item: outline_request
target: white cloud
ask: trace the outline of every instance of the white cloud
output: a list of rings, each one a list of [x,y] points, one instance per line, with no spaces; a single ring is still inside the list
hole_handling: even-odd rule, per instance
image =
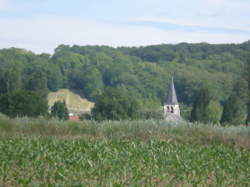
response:
[[[241,20],[240,18],[233,17],[235,18],[217,17],[208,17],[210,16],[204,17],[196,17],[195,19],[190,17],[184,17],[172,18],[164,17],[160,16],[162,17],[147,17],[137,18],[129,21],[134,22],[148,22],[168,24],[173,24],[185,27],[185,26],[189,26],[198,27],[202,28],[202,27],[214,29],[214,28],[227,29],[241,30],[248,31],[250,32],[250,20],[245,19]]]
[[[144,17],[156,22],[167,22],[175,24],[191,26],[212,27],[231,29],[247,30],[250,31],[250,19],[247,18],[250,16],[250,1],[248,0],[192,0],[188,1],[188,3],[181,0],[175,0],[183,2],[180,8],[186,7],[180,11],[176,6],[174,10],[178,13],[176,14],[167,14],[163,16],[155,16]]]
[[[245,41],[249,39],[245,35],[231,34],[220,34],[204,32],[169,31],[143,26],[136,26],[102,23],[95,21],[83,20],[72,17],[35,17],[37,18],[9,19],[0,19],[0,25],[2,25],[0,32],[0,48],[15,47],[25,48],[39,53],[44,52],[48,52],[52,53],[54,48],[61,44],[94,45],[128,46],[136,46],[153,44],[187,42],[199,42],[222,43],[236,43]]]
[[[25,11],[35,6],[34,2],[29,2],[13,0],[0,0],[0,14],[1,12],[16,13],[20,11]]]
[[[249,3],[248,0],[205,0],[205,2],[206,2],[213,5],[219,5],[223,6],[228,5],[236,5],[243,6],[247,3]]]

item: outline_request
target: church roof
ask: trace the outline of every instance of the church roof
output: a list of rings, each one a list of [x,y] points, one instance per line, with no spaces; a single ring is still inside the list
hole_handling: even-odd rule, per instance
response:
[[[168,94],[166,104],[171,105],[177,105],[178,103],[178,102],[175,89],[173,78],[172,78],[170,86],[168,90]]]

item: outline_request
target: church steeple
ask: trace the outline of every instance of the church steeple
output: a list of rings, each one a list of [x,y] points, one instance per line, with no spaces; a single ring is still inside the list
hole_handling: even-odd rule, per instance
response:
[[[174,84],[173,77],[172,78],[171,83],[169,88],[168,91],[168,95],[166,103],[168,105],[178,105],[178,102],[177,98]]]
[[[180,117],[180,110],[177,97],[173,78],[172,78],[169,89],[168,90],[168,94],[166,102],[164,106],[164,119],[168,121],[179,121],[183,118]]]

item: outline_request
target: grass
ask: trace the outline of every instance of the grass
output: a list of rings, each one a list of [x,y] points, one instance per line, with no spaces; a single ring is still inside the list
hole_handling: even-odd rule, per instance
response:
[[[0,115],[0,186],[125,186],[240,186],[250,186],[250,128],[242,127],[223,127],[198,124],[185,124],[175,125],[162,121],[106,121],[98,123],[93,121],[73,122],[63,122],[55,120],[21,118],[12,120]]]
[[[95,104],[91,102],[84,98],[85,97],[81,95],[78,90],[60,89],[62,90],[60,90],[56,92],[50,92],[48,95],[48,103],[51,108],[55,102],[58,101],[65,101],[68,108],[71,111],[85,112],[89,112],[94,105]]]
[[[97,139],[103,139],[108,140],[113,139],[117,140],[121,139],[146,141],[154,139],[176,143],[209,144],[212,142],[218,142],[231,145],[232,144],[238,147],[242,147],[250,149],[250,128],[236,126],[226,127],[208,125],[198,124],[181,124],[177,125],[162,121],[146,120],[148,121],[105,121],[101,122],[91,121],[76,122],[68,121],[60,121],[55,119],[49,120],[42,118],[33,119],[29,118],[22,118],[10,119],[4,116],[0,116],[0,136],[51,136],[59,138],[68,138],[72,137],[74,139],[78,138]]]

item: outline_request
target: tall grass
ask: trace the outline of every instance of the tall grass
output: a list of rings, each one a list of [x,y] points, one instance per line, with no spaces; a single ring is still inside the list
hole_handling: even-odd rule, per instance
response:
[[[1,115],[0,118],[0,136],[18,136],[22,135],[31,136],[54,136],[62,138],[67,138],[74,139],[78,138],[93,139],[119,139],[142,140],[146,140],[155,139],[164,141],[184,143],[203,144],[207,144],[215,142],[227,143],[228,144],[233,144],[247,148],[250,148],[250,128],[237,126],[224,127],[220,126],[188,123],[176,124],[164,121],[147,120],[129,121],[105,121],[101,122],[91,121],[74,122],[70,121],[62,121],[55,119],[35,118],[37,119],[29,118],[21,118],[9,119],[8,117]]]

